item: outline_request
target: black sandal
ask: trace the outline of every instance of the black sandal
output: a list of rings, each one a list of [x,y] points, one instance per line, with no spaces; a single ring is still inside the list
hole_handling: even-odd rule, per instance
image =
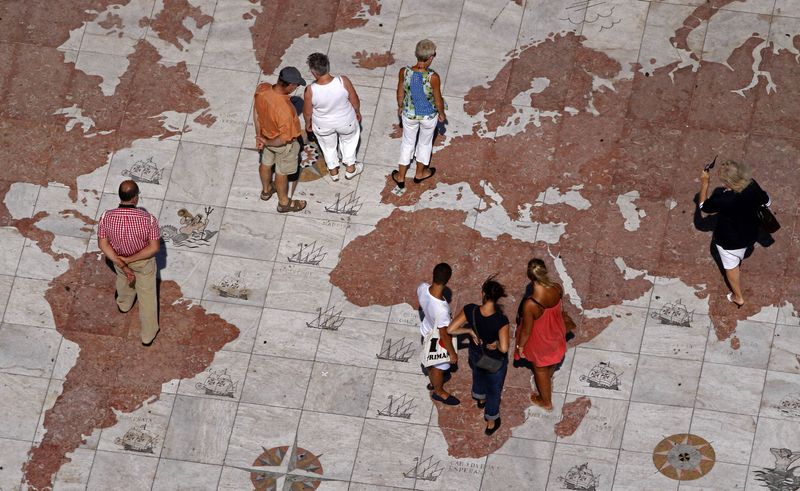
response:
[[[436,168],[434,167],[428,167],[429,171],[430,169],[430,174],[422,178],[418,178],[414,177],[412,181],[416,184],[418,184],[432,177],[436,172]]]
[[[405,185],[405,181],[399,181],[394,177],[399,174],[399,170],[393,170],[391,174],[391,178],[394,183],[395,181],[395,183],[399,189],[404,189]],[[416,178],[415,181],[416,183]]]

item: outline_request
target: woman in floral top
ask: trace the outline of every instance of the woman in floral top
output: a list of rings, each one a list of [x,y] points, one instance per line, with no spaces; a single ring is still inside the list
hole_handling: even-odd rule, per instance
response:
[[[399,163],[399,169],[392,172],[392,179],[400,189],[404,188],[407,171],[413,156],[416,161],[416,170],[413,182],[419,183],[433,176],[437,169],[429,166],[434,134],[438,122],[444,122],[446,118],[444,103],[441,94],[441,83],[439,75],[429,68],[436,54],[436,45],[426,38],[416,45],[415,54],[418,61],[414,66],[400,68],[397,90],[398,113],[402,122],[403,132]]]

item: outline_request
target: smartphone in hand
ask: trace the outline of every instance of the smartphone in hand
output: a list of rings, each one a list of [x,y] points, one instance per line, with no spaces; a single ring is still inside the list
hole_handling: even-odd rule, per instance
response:
[[[714,159],[709,163],[705,165],[704,170],[705,172],[709,172],[710,170],[714,168],[718,155],[715,155]]]

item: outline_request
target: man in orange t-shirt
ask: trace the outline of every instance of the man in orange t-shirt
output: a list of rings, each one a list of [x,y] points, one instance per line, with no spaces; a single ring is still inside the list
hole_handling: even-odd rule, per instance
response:
[[[262,151],[259,172],[262,184],[261,199],[267,201],[277,190],[278,198],[277,212],[281,213],[302,211],[306,206],[306,202],[302,200],[290,200],[288,193],[288,176],[297,172],[300,148],[298,140],[301,133],[298,115],[289,97],[300,85],[306,86],[305,82],[297,68],[289,66],[280,70],[278,82],[274,85],[267,83],[260,84],[255,92],[254,121],[256,136],[256,148]],[[273,164],[275,169],[274,184],[272,168]]]

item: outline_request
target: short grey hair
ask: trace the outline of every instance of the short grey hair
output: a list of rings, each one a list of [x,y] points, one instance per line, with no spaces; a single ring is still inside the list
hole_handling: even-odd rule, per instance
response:
[[[417,43],[415,50],[415,55],[418,61],[424,61],[428,59],[436,54],[436,46],[434,42],[428,39],[423,39]]]
[[[321,76],[329,73],[330,65],[328,56],[322,53],[316,52],[309,55],[307,59],[307,63],[312,74],[317,76]]]

